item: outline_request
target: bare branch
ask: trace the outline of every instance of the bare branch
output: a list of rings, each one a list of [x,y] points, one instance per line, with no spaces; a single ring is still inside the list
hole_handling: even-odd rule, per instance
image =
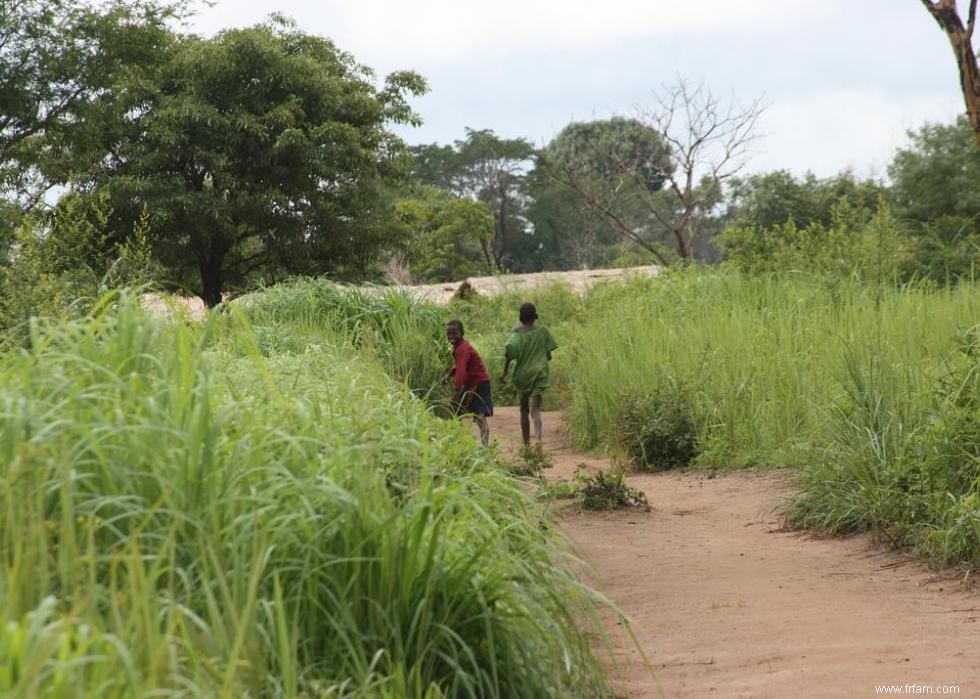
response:
[[[617,213],[613,204],[608,204],[600,200],[594,191],[580,181],[576,173],[567,167],[561,167],[556,171],[553,167],[549,172],[549,177],[561,185],[574,191],[580,195],[587,206],[601,215],[618,229],[623,236],[653,254],[662,265],[669,266],[669,260],[655,247],[653,243],[642,236]]]
[[[683,257],[689,257],[700,222],[699,209],[707,209],[708,205],[696,184],[700,180],[715,189],[723,181],[737,174],[747,163],[750,145],[756,138],[756,125],[765,107],[758,97],[745,107],[739,106],[732,96],[725,105],[701,83],[693,86],[680,78],[675,84],[663,87],[655,95],[657,106],[655,110],[640,113],[639,118],[657,131],[669,148],[676,167],[667,184],[679,203],[671,229]]]

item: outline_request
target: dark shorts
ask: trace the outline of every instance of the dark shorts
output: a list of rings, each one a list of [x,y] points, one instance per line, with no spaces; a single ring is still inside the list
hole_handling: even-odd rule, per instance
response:
[[[474,390],[464,393],[461,405],[457,408],[457,414],[464,415],[468,414],[481,415],[488,417],[493,416],[493,406],[490,381],[486,381],[478,384]]]

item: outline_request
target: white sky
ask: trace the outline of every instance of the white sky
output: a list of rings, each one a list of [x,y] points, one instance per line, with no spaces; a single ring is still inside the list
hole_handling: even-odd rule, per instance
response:
[[[800,176],[808,170],[823,178],[850,167],[859,175],[882,177],[896,149],[907,143],[906,132],[928,122],[950,122],[963,108],[954,56],[946,38],[919,0],[416,0],[218,0],[191,20],[190,30],[207,36],[226,28],[254,25],[275,11],[293,18],[303,31],[327,37],[381,76],[393,70],[414,69],[428,80],[431,92],[412,103],[424,122],[422,128],[397,130],[408,143],[449,143],[464,136],[464,127],[493,129],[500,137],[525,137],[541,147],[570,122],[624,115],[652,104],[651,91],[678,78],[705,83],[718,98],[733,94],[744,105],[759,97],[769,106],[759,122],[760,137],[746,171],[787,169]]]

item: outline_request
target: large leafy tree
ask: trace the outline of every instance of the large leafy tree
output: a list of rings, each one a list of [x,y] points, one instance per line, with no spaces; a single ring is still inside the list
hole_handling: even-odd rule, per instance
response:
[[[483,253],[488,266],[493,269],[521,270],[523,261],[522,252],[527,245],[531,232],[526,216],[527,200],[524,184],[535,155],[534,147],[524,139],[506,139],[498,137],[493,131],[467,129],[465,138],[457,141],[451,146],[434,144],[413,147],[412,152],[415,162],[413,173],[418,182],[445,189],[457,197],[468,197],[484,203],[494,218],[494,235],[483,242]]]
[[[952,124],[926,124],[917,131],[910,133],[909,147],[898,150],[888,169],[898,212],[904,218],[921,223],[932,221],[944,216],[953,216],[966,220],[980,220],[980,150],[971,148],[971,127],[966,117],[961,116]]]
[[[394,205],[394,221],[400,232],[402,262],[408,267],[412,280],[418,282],[451,282],[489,273],[482,251],[483,246],[494,234],[494,219],[483,203],[469,198],[452,197],[445,190],[424,186],[416,189],[412,196],[401,199]]]
[[[113,86],[125,75],[132,79],[144,68],[155,63],[168,39],[167,21],[185,11],[183,0],[110,0],[91,4],[77,0],[6,0],[0,4],[0,193],[27,206],[35,202],[49,186],[65,182],[73,170],[84,169],[103,154],[91,137],[91,125],[103,121],[117,108]]]
[[[155,252],[178,279],[186,278],[209,307],[218,304],[226,287],[257,275],[269,277],[283,272],[329,272],[348,275],[364,274],[373,264],[375,251],[386,242],[382,187],[404,171],[403,144],[388,128],[391,123],[418,122],[406,99],[425,90],[423,78],[409,71],[390,74],[379,89],[371,72],[327,39],[302,33],[281,17],[249,29],[224,31],[211,40],[190,36],[177,42],[153,83],[132,86],[129,119],[119,136],[108,134],[113,150],[92,183],[111,190],[122,230],[131,229],[134,220],[145,212],[151,221]]]

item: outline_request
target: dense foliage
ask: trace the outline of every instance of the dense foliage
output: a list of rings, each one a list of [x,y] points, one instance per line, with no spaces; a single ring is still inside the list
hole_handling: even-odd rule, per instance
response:
[[[166,21],[182,12],[185,2],[158,2],[154,0],[112,0],[96,3],[67,0],[19,0],[5,3],[0,8],[0,164],[0,193],[30,202],[51,185],[65,182],[74,171],[86,169],[105,155],[92,137],[92,129],[117,120],[121,109],[116,89],[121,79],[137,79],[157,62],[170,40]]]
[[[154,695],[208,696],[543,697],[603,695],[602,680],[581,630],[593,622],[588,593],[572,576],[531,498],[459,423],[439,420],[385,377],[370,357],[356,357],[328,325],[320,335],[284,322],[253,328],[237,313],[212,315],[201,324],[147,318],[126,296],[103,298],[86,320],[37,327],[29,350],[0,356],[0,652],[0,691],[4,696],[119,697]]]
[[[824,274],[774,273],[764,276],[693,270],[596,290],[586,302],[585,325],[573,340],[571,364],[559,367],[571,388],[571,433],[583,446],[618,449],[642,463],[642,436],[656,434],[647,449],[657,454],[675,445],[696,446],[699,467],[784,466],[800,468],[801,493],[786,511],[790,523],[837,532],[871,529],[897,544],[913,544],[941,561],[980,564],[980,522],[977,425],[980,384],[980,354],[977,350],[980,291],[974,283],[938,289],[929,283],[900,287],[886,280]]]
[[[525,213],[528,205],[525,181],[535,150],[527,139],[504,139],[488,129],[478,130],[467,128],[465,139],[457,140],[451,147],[432,144],[412,147],[413,175],[420,183],[442,189],[455,197],[472,199],[483,203],[493,218],[492,235],[481,237],[482,260],[488,273],[503,270],[529,271],[525,257],[535,249]]]
[[[219,303],[228,284],[240,284],[253,276],[268,277],[291,272],[345,272],[350,275],[369,274],[378,249],[388,241],[380,185],[402,173],[401,141],[388,130],[389,124],[415,120],[405,97],[425,91],[424,81],[412,72],[393,73],[381,88],[375,88],[369,71],[325,39],[305,34],[282,22],[247,29],[224,31],[213,39],[183,38],[174,45],[153,82],[130,86],[131,116],[118,136],[109,133],[112,155],[93,178],[93,185],[111,190],[117,219],[124,232],[147,211],[157,252],[179,280],[184,278],[209,307]]]

